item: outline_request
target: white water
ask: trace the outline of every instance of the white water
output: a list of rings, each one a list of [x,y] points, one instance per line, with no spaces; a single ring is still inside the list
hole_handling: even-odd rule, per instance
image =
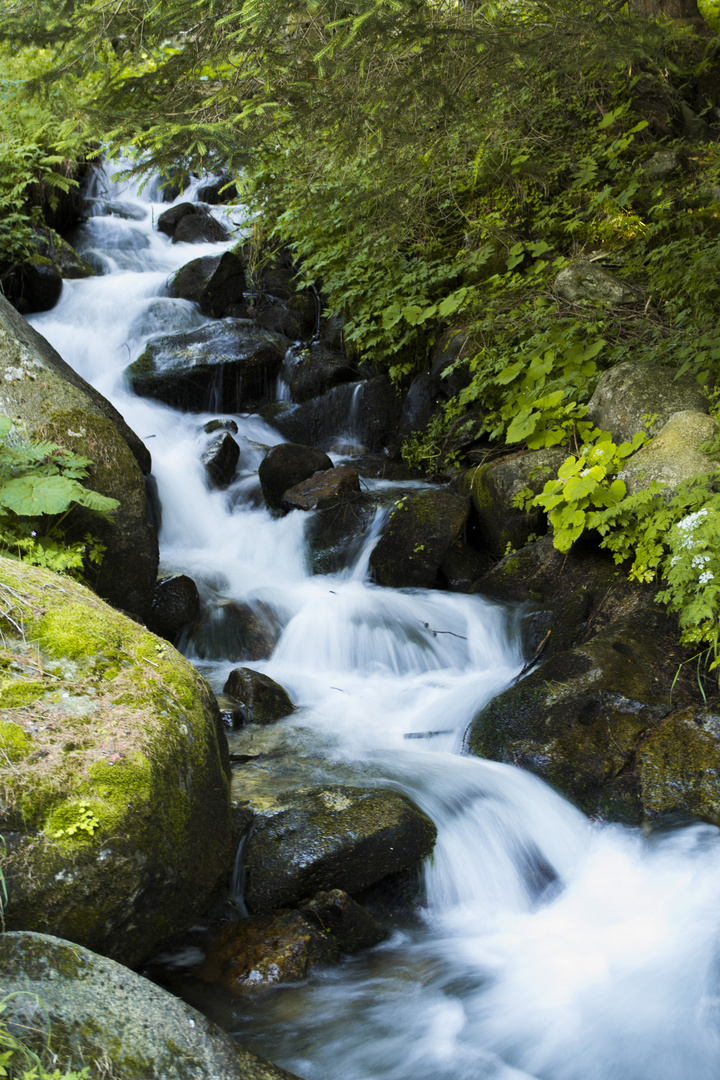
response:
[[[457,755],[465,728],[479,706],[509,682],[523,663],[510,613],[477,597],[373,588],[365,579],[368,544],[350,571],[330,577],[309,576],[303,548],[304,516],[298,511],[279,521],[252,505],[256,470],[266,446],[282,440],[257,417],[240,417],[241,475],[229,492],[210,492],[199,459],[209,439],[200,428],[209,415],[185,415],[127,393],[122,372],[151,334],[200,325],[205,321],[190,304],[162,296],[167,274],[218,245],[173,245],[151,227],[161,210],[154,184],[140,198],[130,186],[107,183],[107,196],[135,218],[104,215],[102,202],[95,204],[81,244],[107,270],[103,277],[65,283],[58,307],[31,320],[73,367],[112,401],[151,449],[163,507],[162,566],[190,573],[210,601],[223,597],[266,604],[284,628],[271,660],[253,665],[284,684],[302,708],[289,723],[313,731],[330,758],[351,762],[409,793],[433,818],[440,830],[435,855],[426,872],[428,906],[419,925],[398,929],[387,943],[309,981],[226,1013],[226,1021],[255,1049],[309,1080],[518,1080],[710,1080],[720,1069],[718,969],[720,914],[720,847],[717,830],[701,825],[646,840],[638,831],[593,825],[536,779],[512,768]],[[218,662],[202,667],[218,689],[233,664]]]

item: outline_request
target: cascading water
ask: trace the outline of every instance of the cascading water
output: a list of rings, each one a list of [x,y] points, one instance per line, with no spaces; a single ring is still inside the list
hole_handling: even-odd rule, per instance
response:
[[[171,330],[198,327],[206,321],[191,304],[164,296],[166,276],[192,258],[218,250],[218,245],[173,245],[155,231],[157,181],[142,194],[104,177],[92,189],[92,212],[77,246],[105,272],[92,280],[65,282],[58,307],[31,320],[73,367],[112,401],[151,449],[163,508],[161,547],[163,567],[187,572],[197,580],[206,598],[263,605],[282,629],[271,660],[253,665],[283,684],[302,708],[284,724],[306,732],[334,765],[348,763],[409,794],[438,824],[437,850],[426,870],[427,908],[418,923],[399,927],[384,945],[313,977],[307,985],[278,990],[258,1004],[217,1005],[217,1015],[249,1045],[303,1077],[352,1080],[710,1080],[720,1069],[718,946],[720,923],[720,845],[716,828],[698,825],[648,838],[633,829],[594,826],[539,781],[507,766],[459,756],[464,728],[479,707],[516,675],[523,663],[511,613],[477,597],[375,588],[365,580],[370,535],[351,568],[332,576],[310,576],[303,545],[304,516],[298,511],[276,521],[252,498],[263,449],[281,439],[256,416],[238,417],[241,461],[239,476],[227,493],[208,490],[201,463],[206,415],[185,415],[127,392],[122,373],[150,336]],[[219,689],[232,664],[205,660],[201,669]]]

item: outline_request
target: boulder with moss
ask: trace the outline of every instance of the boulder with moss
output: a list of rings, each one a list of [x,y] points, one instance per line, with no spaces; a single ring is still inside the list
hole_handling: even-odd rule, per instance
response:
[[[174,1080],[291,1080],[294,1076],[249,1052],[204,1016],[163,989],[111,959],[53,936],[29,932],[0,934],[0,988],[5,1006],[3,1019],[11,1031],[47,1060],[48,1067],[77,1071],[88,1065],[95,1076],[110,1076],[115,1080],[148,1080],[152,1077]],[[50,1052],[45,1047],[49,1035]]]
[[[656,436],[674,413],[687,410],[708,413],[708,400],[694,377],[690,373],[677,378],[677,368],[636,361],[626,361],[612,367],[601,375],[588,406],[588,419],[603,430],[609,431],[617,444],[631,440],[636,432],[644,430],[651,436]]]
[[[446,553],[463,533],[469,510],[469,500],[445,490],[438,489],[405,496],[398,501],[370,557],[370,567],[375,579],[379,584],[392,587],[432,587],[436,584],[441,564]]]
[[[106,546],[106,554],[93,584],[99,594],[118,607],[144,619],[149,615],[155,584],[158,561],[157,534],[148,521],[148,504],[145,478],[151,471],[150,453],[113,406],[64,362],[55,350],[0,295],[0,413],[13,419],[17,431],[53,441],[93,460],[86,486],[121,502],[109,523],[79,511],[75,515],[75,526],[81,536],[89,530]]]
[[[193,667],[168,644],[107,605],[86,587],[44,570],[4,558],[0,560],[2,647],[0,651],[0,738],[3,799],[0,827],[6,845],[2,868],[9,896],[4,915],[7,929],[49,932],[136,965],[165,940],[192,925],[229,869],[232,852],[226,741],[213,695]]]
[[[705,412],[685,410],[673,414],[651,442],[640,448],[627,462],[619,475],[626,485],[629,495],[648,487],[654,481],[671,488],[694,476],[714,472],[719,466],[701,449],[717,439],[718,423]]]

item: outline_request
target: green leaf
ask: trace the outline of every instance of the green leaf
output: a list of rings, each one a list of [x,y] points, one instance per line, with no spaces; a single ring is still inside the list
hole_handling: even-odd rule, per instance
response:
[[[0,504],[21,516],[32,516],[63,513],[85,491],[78,482],[61,476],[38,476],[30,475],[13,479],[0,486]]]

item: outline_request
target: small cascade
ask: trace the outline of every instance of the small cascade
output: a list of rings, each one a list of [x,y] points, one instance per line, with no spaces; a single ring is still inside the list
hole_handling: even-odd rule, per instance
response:
[[[162,567],[186,573],[196,580],[205,604],[199,622],[187,631],[183,646],[218,692],[238,659],[284,685],[299,710],[281,724],[300,742],[305,739],[334,766],[406,793],[437,823],[439,841],[425,872],[426,907],[413,918],[396,918],[389,941],[315,977],[252,1002],[226,1003],[219,1012],[240,1039],[295,1074],[320,1080],[613,1080],[714,1080],[720,1069],[720,833],[711,826],[690,826],[647,839],[639,830],[593,824],[535,777],[502,764],[461,756],[462,738],[470,720],[523,669],[522,647],[514,613],[480,596],[375,587],[367,578],[368,558],[382,526],[382,511],[357,538],[341,573],[311,574],[304,540],[308,518],[298,511],[275,520],[257,498],[257,468],[268,447],[283,440],[257,416],[236,416],[242,469],[227,491],[209,489],[200,457],[208,442],[202,426],[218,413],[184,413],[129,393],[123,372],[153,335],[204,321],[192,305],[165,297],[166,278],[189,260],[224,249],[220,244],[172,245],[153,225],[162,209],[157,178],[140,191],[103,173],[92,177],[90,214],[80,233],[80,250],[104,270],[100,277],[65,282],[58,307],[30,320],[74,369],[110,399],[151,450],[162,509]],[[363,383],[340,386],[328,393],[327,440],[346,446],[360,441]],[[233,899],[242,911],[242,849],[233,876]],[[237,207],[225,220],[241,221]]]

